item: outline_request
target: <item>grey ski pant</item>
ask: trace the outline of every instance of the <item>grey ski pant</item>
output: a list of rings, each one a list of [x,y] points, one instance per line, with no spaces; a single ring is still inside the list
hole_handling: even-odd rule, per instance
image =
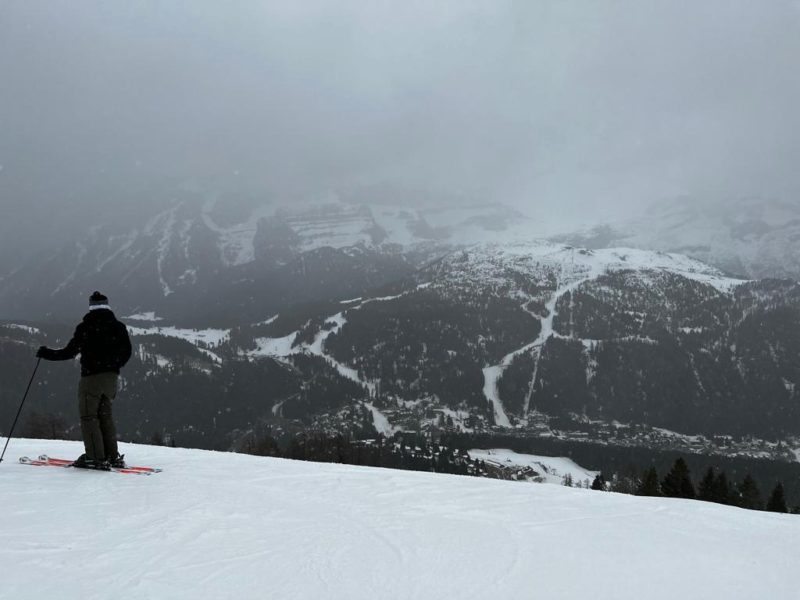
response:
[[[81,421],[81,430],[87,459],[98,460],[110,459],[117,456],[118,450],[116,435],[116,430],[112,417],[112,404],[117,392],[118,373],[109,372],[81,377],[78,389],[79,408]]]

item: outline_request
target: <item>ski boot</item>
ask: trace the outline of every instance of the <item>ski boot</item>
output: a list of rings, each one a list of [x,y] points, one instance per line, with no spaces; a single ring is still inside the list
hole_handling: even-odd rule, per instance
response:
[[[110,463],[105,460],[96,460],[87,458],[85,454],[82,454],[77,460],[73,462],[71,466],[77,468],[99,470],[103,470],[107,471],[111,469]]]

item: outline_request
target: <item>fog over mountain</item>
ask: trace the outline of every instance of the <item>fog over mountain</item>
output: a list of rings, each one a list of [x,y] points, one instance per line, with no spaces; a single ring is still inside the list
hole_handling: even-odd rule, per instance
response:
[[[572,478],[532,459],[570,456],[600,489],[695,498],[739,506],[800,513],[800,73],[800,0],[404,0],[137,0],[0,0],[0,382],[0,435],[78,440],[95,416],[83,400],[79,422],[74,391],[82,367],[75,360],[33,367],[34,357],[58,359],[71,336],[93,290],[100,290],[131,338],[132,354],[122,373],[113,415],[119,440],[531,481],[547,478],[570,485]],[[103,305],[77,331],[83,360],[111,344],[94,323],[110,318]],[[495,460],[513,451],[529,457],[518,463]]]
[[[797,1],[615,2],[239,2],[223,4],[204,0],[129,3],[5,0],[0,7],[0,183],[2,272],[18,265],[19,258],[52,243],[67,241],[97,223],[130,219],[170,202],[187,188],[200,197],[223,194],[291,204],[375,185],[451,202],[500,201],[531,215],[543,230],[583,226],[617,217],[645,205],[681,196],[718,201],[751,196],[798,202],[800,78],[795,63],[800,51],[800,5]]]

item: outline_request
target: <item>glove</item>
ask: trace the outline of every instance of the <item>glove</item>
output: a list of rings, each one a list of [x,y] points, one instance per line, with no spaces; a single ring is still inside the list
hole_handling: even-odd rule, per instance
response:
[[[36,357],[39,358],[45,358],[45,357],[49,350],[46,346],[40,346],[36,353]]]

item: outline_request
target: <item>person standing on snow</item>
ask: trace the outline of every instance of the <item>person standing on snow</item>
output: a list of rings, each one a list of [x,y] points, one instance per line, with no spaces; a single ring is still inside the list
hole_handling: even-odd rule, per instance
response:
[[[38,349],[36,356],[42,359],[56,361],[72,359],[80,353],[81,375],[78,390],[79,409],[85,453],[72,464],[76,467],[106,470],[111,467],[124,468],[124,457],[119,455],[115,427],[112,417],[112,403],[116,396],[119,371],[129,360],[132,349],[126,325],[117,320],[108,303],[108,298],[96,290],[90,297],[89,311],[77,327],[72,338],[65,348],[56,350],[43,346]]]

